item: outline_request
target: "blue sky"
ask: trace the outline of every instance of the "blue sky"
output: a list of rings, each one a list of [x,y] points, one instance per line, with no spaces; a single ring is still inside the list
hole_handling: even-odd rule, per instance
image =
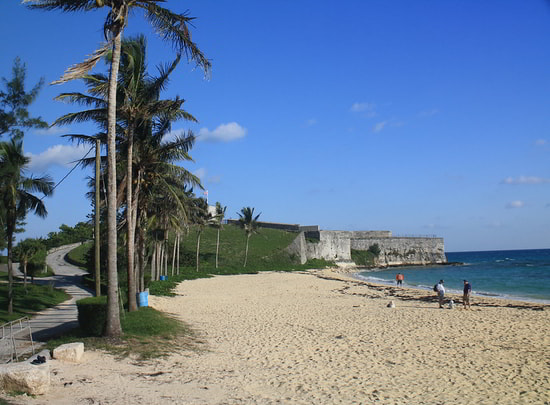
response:
[[[212,75],[208,79],[192,64],[180,63],[164,96],[179,95],[187,100],[184,108],[200,120],[199,124],[174,123],[173,131],[191,129],[200,136],[191,153],[196,162],[185,166],[201,177],[211,202],[220,201],[233,219],[243,206],[253,206],[265,221],[320,225],[323,230],[389,230],[398,235],[434,234],[444,238],[447,251],[537,248],[550,248],[550,47],[550,2],[542,0],[512,1],[447,0],[443,1],[372,0],[366,1],[169,1],[165,5],[172,10],[196,16],[193,38],[212,61]],[[28,89],[43,75],[47,83],[59,78],[67,67],[82,60],[103,42],[102,26],[106,11],[83,14],[31,11],[13,0],[0,2],[2,49],[0,75],[9,79],[14,58],[19,55],[28,66],[27,85]],[[77,125],[44,131],[28,130],[25,136],[25,152],[31,156],[32,174],[50,173],[58,182],[72,166],[68,164],[88,152],[59,136],[65,133],[96,133],[92,125]],[[64,223],[70,225],[86,219],[92,208],[84,196],[88,172],[77,168],[46,201],[49,214],[46,220],[28,216],[25,233],[18,238],[44,236]],[[58,93],[83,90],[79,82],[45,87],[30,111],[50,122],[75,108],[52,100]],[[148,37],[149,72],[155,73],[156,65],[173,60],[172,47],[158,40],[138,13],[131,18],[125,36],[144,32]],[[102,62],[94,70],[106,72],[107,66]]]

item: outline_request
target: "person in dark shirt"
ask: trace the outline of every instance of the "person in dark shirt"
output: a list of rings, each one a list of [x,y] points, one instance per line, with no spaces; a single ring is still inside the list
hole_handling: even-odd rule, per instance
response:
[[[464,280],[463,299],[463,303],[464,309],[470,309],[470,299],[472,288],[470,283],[466,280]]]

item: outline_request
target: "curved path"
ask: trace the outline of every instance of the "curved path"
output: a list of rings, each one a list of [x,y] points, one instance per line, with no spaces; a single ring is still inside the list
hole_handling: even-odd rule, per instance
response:
[[[65,261],[64,258],[67,253],[80,244],[74,244],[61,247],[57,251],[50,253],[47,257],[46,262],[53,270],[55,274],[54,276],[42,278],[36,281],[43,283],[48,283],[53,282],[54,287],[64,289],[72,298],[56,306],[40,312],[31,318],[31,324],[33,339],[37,341],[45,341],[62,333],[78,326],[78,314],[76,301],[82,298],[88,297],[93,295],[93,291],[81,285],[81,276],[88,273],[87,272]]]

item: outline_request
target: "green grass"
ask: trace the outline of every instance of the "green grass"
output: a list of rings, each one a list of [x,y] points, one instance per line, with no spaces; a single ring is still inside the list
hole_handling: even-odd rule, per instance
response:
[[[151,295],[171,295],[173,289],[177,283],[186,280],[209,277],[213,275],[254,274],[263,271],[294,271],[315,268],[323,268],[334,264],[323,260],[312,260],[303,265],[299,263],[297,258],[290,255],[285,250],[297,236],[298,233],[272,229],[260,228],[259,233],[251,236],[249,243],[249,253],[246,267],[244,267],[246,236],[243,230],[233,225],[226,225],[220,234],[219,268],[215,268],[215,259],[217,231],[211,228],[205,229],[201,236],[200,262],[199,271],[196,270],[196,232],[191,231],[180,248],[180,274],[172,276],[170,262],[167,281],[152,281],[149,286]]]
[[[104,350],[121,357],[132,355],[139,359],[143,360],[165,356],[178,350],[183,349],[192,350],[198,347],[197,342],[192,331],[182,322],[168,315],[149,307],[141,307],[138,311],[121,314],[121,325],[123,332],[123,337],[119,340],[114,340],[98,337],[85,336],[79,328],[74,330],[60,338],[49,341],[46,346],[50,350],[62,344],[78,341],[83,342],[86,348]]]
[[[86,265],[87,267],[87,260],[86,256],[90,250],[93,246],[93,242],[89,242],[82,244],[74,249],[67,253],[67,258],[70,263],[83,269],[87,270]]]
[[[14,310],[12,315],[7,315],[8,295],[8,283],[0,283],[0,323],[4,323],[26,316],[31,316],[35,313],[63,302],[71,297],[62,290],[53,288],[51,285],[39,285],[27,283],[26,292],[22,282],[18,282],[14,284],[14,299],[13,308]]]

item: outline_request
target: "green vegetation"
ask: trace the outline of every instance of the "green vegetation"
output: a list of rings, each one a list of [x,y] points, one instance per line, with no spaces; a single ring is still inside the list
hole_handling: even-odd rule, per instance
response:
[[[351,249],[351,257],[355,264],[359,266],[371,267],[375,267],[375,259],[380,255],[381,251],[380,246],[376,243],[369,246],[368,251]]]
[[[299,264],[298,260],[285,250],[297,236],[297,233],[274,229],[260,228],[257,234],[249,240],[249,249],[247,267],[243,267],[247,239],[247,235],[236,225],[226,224],[220,232],[219,243],[218,265],[216,269],[216,253],[218,229],[213,227],[206,227],[202,230],[200,248],[200,269],[196,271],[196,234],[195,229],[192,225],[187,236],[181,236],[181,242],[179,276],[176,268],[173,276],[171,267],[172,257],[168,258],[168,276],[166,281],[150,281],[150,257],[145,278],[145,286],[150,288],[150,293],[154,295],[170,295],[172,290],[179,281],[208,277],[212,275],[253,274],[262,271],[288,271],[327,267],[334,264],[323,260],[308,261],[305,265]],[[69,256],[77,261],[86,259],[93,260],[93,243],[81,246],[70,252]],[[121,287],[123,291],[122,296],[126,299],[124,291],[126,282],[124,267],[124,259],[122,254],[119,258],[119,278]],[[171,253],[173,249],[174,237],[170,237],[166,249]],[[81,267],[87,266],[80,262]],[[93,285],[93,280],[88,281]]]
[[[184,348],[188,350],[193,348],[196,341],[191,331],[184,323],[150,307],[142,307],[137,311],[126,313],[121,318],[123,337],[117,340],[107,339],[91,336],[78,328],[60,338],[48,341],[46,348],[52,349],[62,344],[77,341],[82,341],[86,348],[104,350],[119,356],[124,357],[131,354],[142,360],[164,356]]]
[[[375,257],[376,257],[372,252],[368,251],[351,249],[351,257],[357,266],[372,267],[375,265]]]
[[[59,227],[59,231],[55,232],[50,232],[45,239],[41,239],[45,246],[49,249],[74,243],[82,242],[93,239],[93,225],[86,222],[79,222],[73,227],[63,224]]]
[[[53,288],[52,285],[40,285],[28,284],[25,292],[25,287],[20,283],[13,283],[14,292],[13,313],[9,316],[7,310],[8,284],[4,283],[0,283],[0,323],[4,323],[26,316],[32,316],[34,313],[56,305],[71,298],[62,290]],[[1,280],[7,279],[7,275],[2,274]]]
[[[93,249],[93,242],[88,242],[83,244],[71,250],[67,255],[66,259],[68,262],[85,270],[88,270],[87,265],[87,260],[89,259],[89,255],[91,254],[90,250]]]

